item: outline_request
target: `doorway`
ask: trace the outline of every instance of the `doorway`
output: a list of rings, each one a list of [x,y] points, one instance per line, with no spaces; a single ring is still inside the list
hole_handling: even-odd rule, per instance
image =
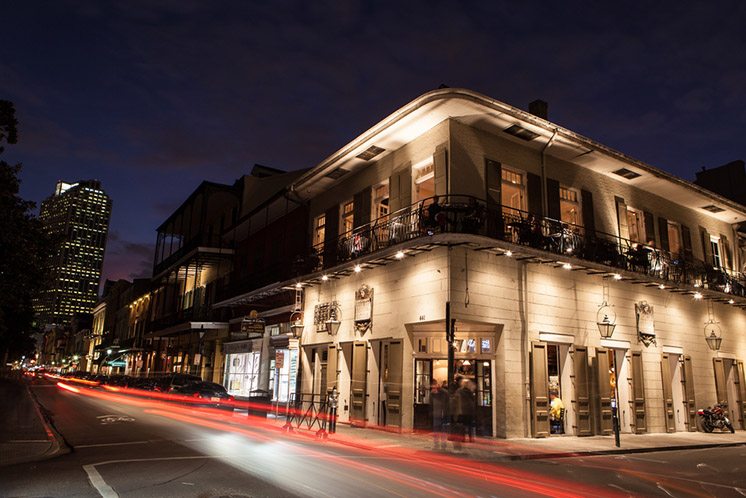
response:
[[[551,435],[574,434],[576,425],[575,416],[574,398],[573,373],[570,344],[537,342],[532,344],[531,359],[532,434],[535,437],[545,437]]]
[[[645,417],[644,394],[642,379],[642,361],[640,352],[632,352],[631,362],[627,355],[627,350],[620,348],[597,348],[595,361],[597,388],[597,432],[602,435],[611,435],[613,430],[612,407],[617,406],[620,432],[625,433],[641,432],[645,430]]]
[[[686,401],[686,391],[684,367],[684,361],[682,355],[673,353],[663,353],[661,363],[666,432],[675,432],[686,431],[689,424],[688,415],[689,410]]]
[[[743,376],[743,363],[731,358],[713,358],[715,374],[717,398],[717,402],[727,404],[726,410],[731,421],[735,429],[744,429],[744,407],[746,403],[744,399],[746,392]]]

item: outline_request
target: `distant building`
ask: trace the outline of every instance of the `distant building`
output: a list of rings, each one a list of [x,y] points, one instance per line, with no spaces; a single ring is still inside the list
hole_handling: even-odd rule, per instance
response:
[[[40,326],[44,327],[68,323],[75,313],[91,313],[96,303],[111,212],[112,201],[102,189],[99,181],[88,180],[75,183],[57,182],[54,194],[41,203],[40,219],[47,234],[51,237],[54,248],[47,264],[49,283],[35,300],[35,310]]]
[[[735,160],[721,166],[708,169],[703,167],[702,171],[696,173],[696,179],[694,183],[711,191],[712,191],[746,206],[746,168],[743,160]]]

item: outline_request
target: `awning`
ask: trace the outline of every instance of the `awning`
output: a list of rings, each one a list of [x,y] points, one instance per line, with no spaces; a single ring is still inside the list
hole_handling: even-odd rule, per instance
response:
[[[229,323],[225,322],[196,322],[188,321],[156,331],[145,334],[144,338],[154,338],[172,335],[187,331],[228,330]]]

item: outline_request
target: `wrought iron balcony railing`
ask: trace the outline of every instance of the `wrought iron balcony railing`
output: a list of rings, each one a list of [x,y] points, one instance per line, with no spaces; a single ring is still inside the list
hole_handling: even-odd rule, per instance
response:
[[[452,195],[431,198],[388,215],[343,234],[333,241],[327,241],[312,248],[311,254],[301,260],[304,272],[316,271],[365,256],[404,242],[441,233],[475,234],[559,255],[569,256],[670,282],[674,284],[686,284],[746,298],[746,278],[743,274],[714,266],[693,257],[690,252],[671,253],[652,246],[598,231],[590,231],[581,226],[535,215],[508,206],[490,205],[484,201],[470,196]]]

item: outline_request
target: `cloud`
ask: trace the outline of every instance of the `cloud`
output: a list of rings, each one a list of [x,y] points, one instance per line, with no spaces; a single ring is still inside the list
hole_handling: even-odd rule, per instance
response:
[[[122,279],[146,278],[152,275],[153,256],[155,251],[155,246],[151,243],[134,242],[122,239],[117,231],[111,231],[109,237],[105,257],[102,281],[109,279],[113,280]]]

